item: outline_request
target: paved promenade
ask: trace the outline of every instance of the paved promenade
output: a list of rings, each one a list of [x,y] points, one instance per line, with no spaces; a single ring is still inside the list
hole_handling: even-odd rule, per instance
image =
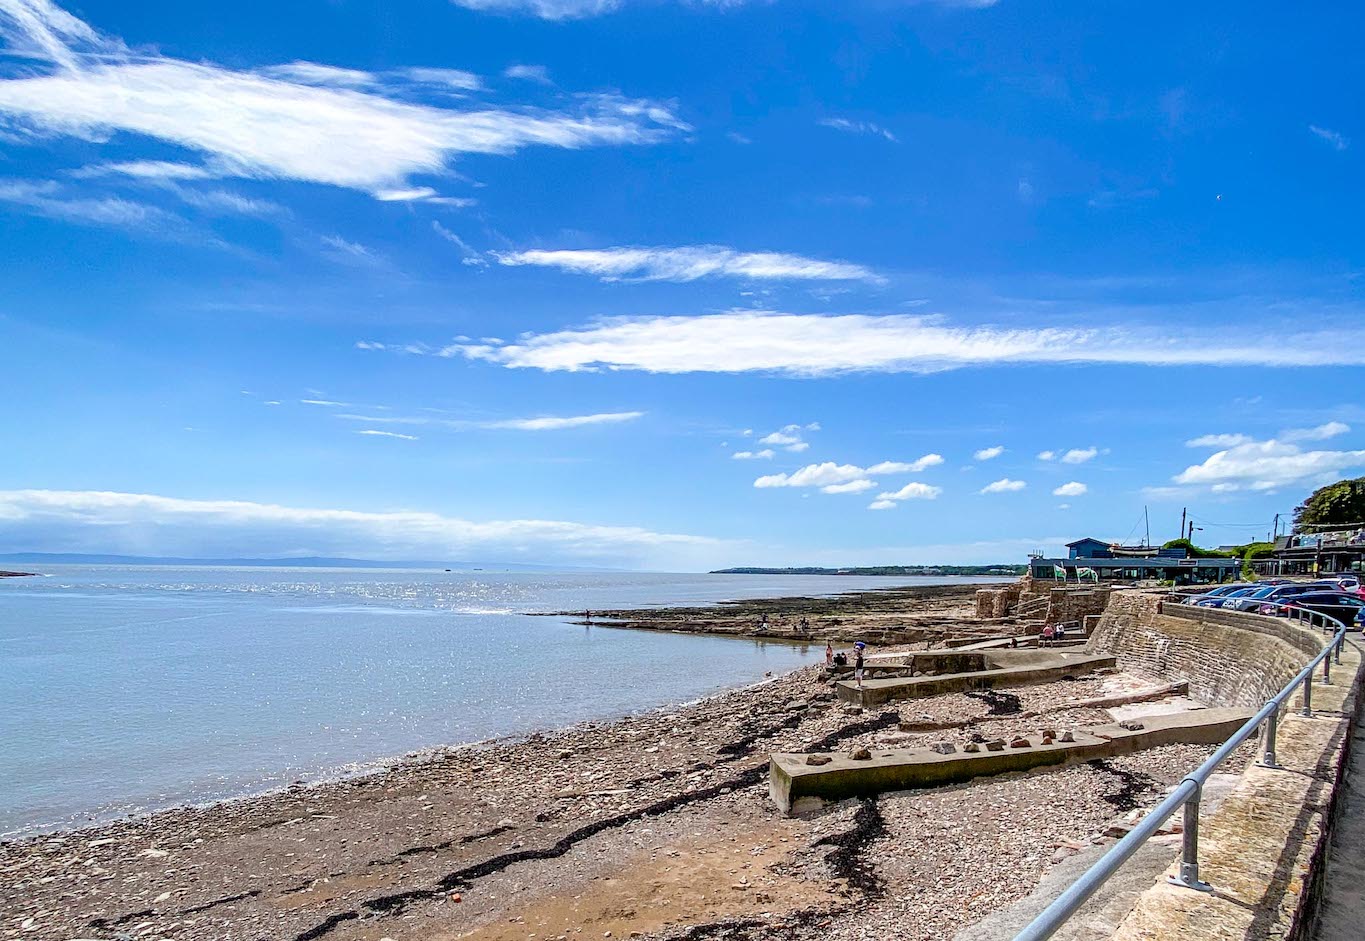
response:
[[[1359,941],[1365,931],[1362,927],[1365,922],[1365,726],[1357,726],[1351,744],[1349,764],[1344,792],[1339,798],[1344,801],[1337,823],[1327,861],[1326,884],[1321,902],[1320,919],[1313,937],[1315,941]],[[1353,636],[1348,642],[1360,646],[1359,641]]]

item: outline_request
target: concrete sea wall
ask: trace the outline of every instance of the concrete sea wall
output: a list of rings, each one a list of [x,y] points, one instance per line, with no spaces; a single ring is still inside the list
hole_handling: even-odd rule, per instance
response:
[[[1192,697],[1212,704],[1234,706],[1259,706],[1280,690],[1321,647],[1326,635],[1290,621],[1216,609],[1198,608],[1165,602],[1161,595],[1141,592],[1121,592],[1114,595],[1086,647],[1092,651],[1116,654],[1121,668],[1173,681],[1188,681]]]

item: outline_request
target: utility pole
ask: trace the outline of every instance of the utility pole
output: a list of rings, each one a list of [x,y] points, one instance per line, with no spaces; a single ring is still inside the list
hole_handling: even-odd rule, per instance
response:
[[[1194,521],[1190,520],[1188,524],[1188,534],[1184,537],[1192,543],[1192,537],[1195,526],[1194,525]]]
[[[1181,538],[1185,538],[1186,528],[1186,524],[1187,508],[1182,508],[1182,518],[1180,528]]]
[[[1274,529],[1272,541],[1276,540],[1278,537],[1278,530],[1280,517],[1280,513],[1276,513],[1274,519]]]

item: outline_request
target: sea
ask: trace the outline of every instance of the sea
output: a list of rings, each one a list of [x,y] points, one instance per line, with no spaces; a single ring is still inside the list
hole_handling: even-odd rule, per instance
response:
[[[525,734],[692,701],[816,662],[824,650],[787,643],[574,625],[568,618],[526,616],[536,612],[718,603],[722,600],[834,593],[895,585],[960,583],[974,579],[308,568],[49,565],[36,577],[0,579],[0,840],[13,838],[377,770],[405,755],[439,747]]]

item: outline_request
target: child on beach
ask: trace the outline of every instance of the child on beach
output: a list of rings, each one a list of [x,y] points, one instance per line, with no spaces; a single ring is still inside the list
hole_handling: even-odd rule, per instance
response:
[[[832,642],[828,642],[825,653],[825,660],[827,667],[832,665],[834,661],[834,651],[832,646]]]
[[[866,645],[863,641],[859,641],[854,644],[855,650],[855,679],[858,687],[862,689],[864,672],[864,657]]]

